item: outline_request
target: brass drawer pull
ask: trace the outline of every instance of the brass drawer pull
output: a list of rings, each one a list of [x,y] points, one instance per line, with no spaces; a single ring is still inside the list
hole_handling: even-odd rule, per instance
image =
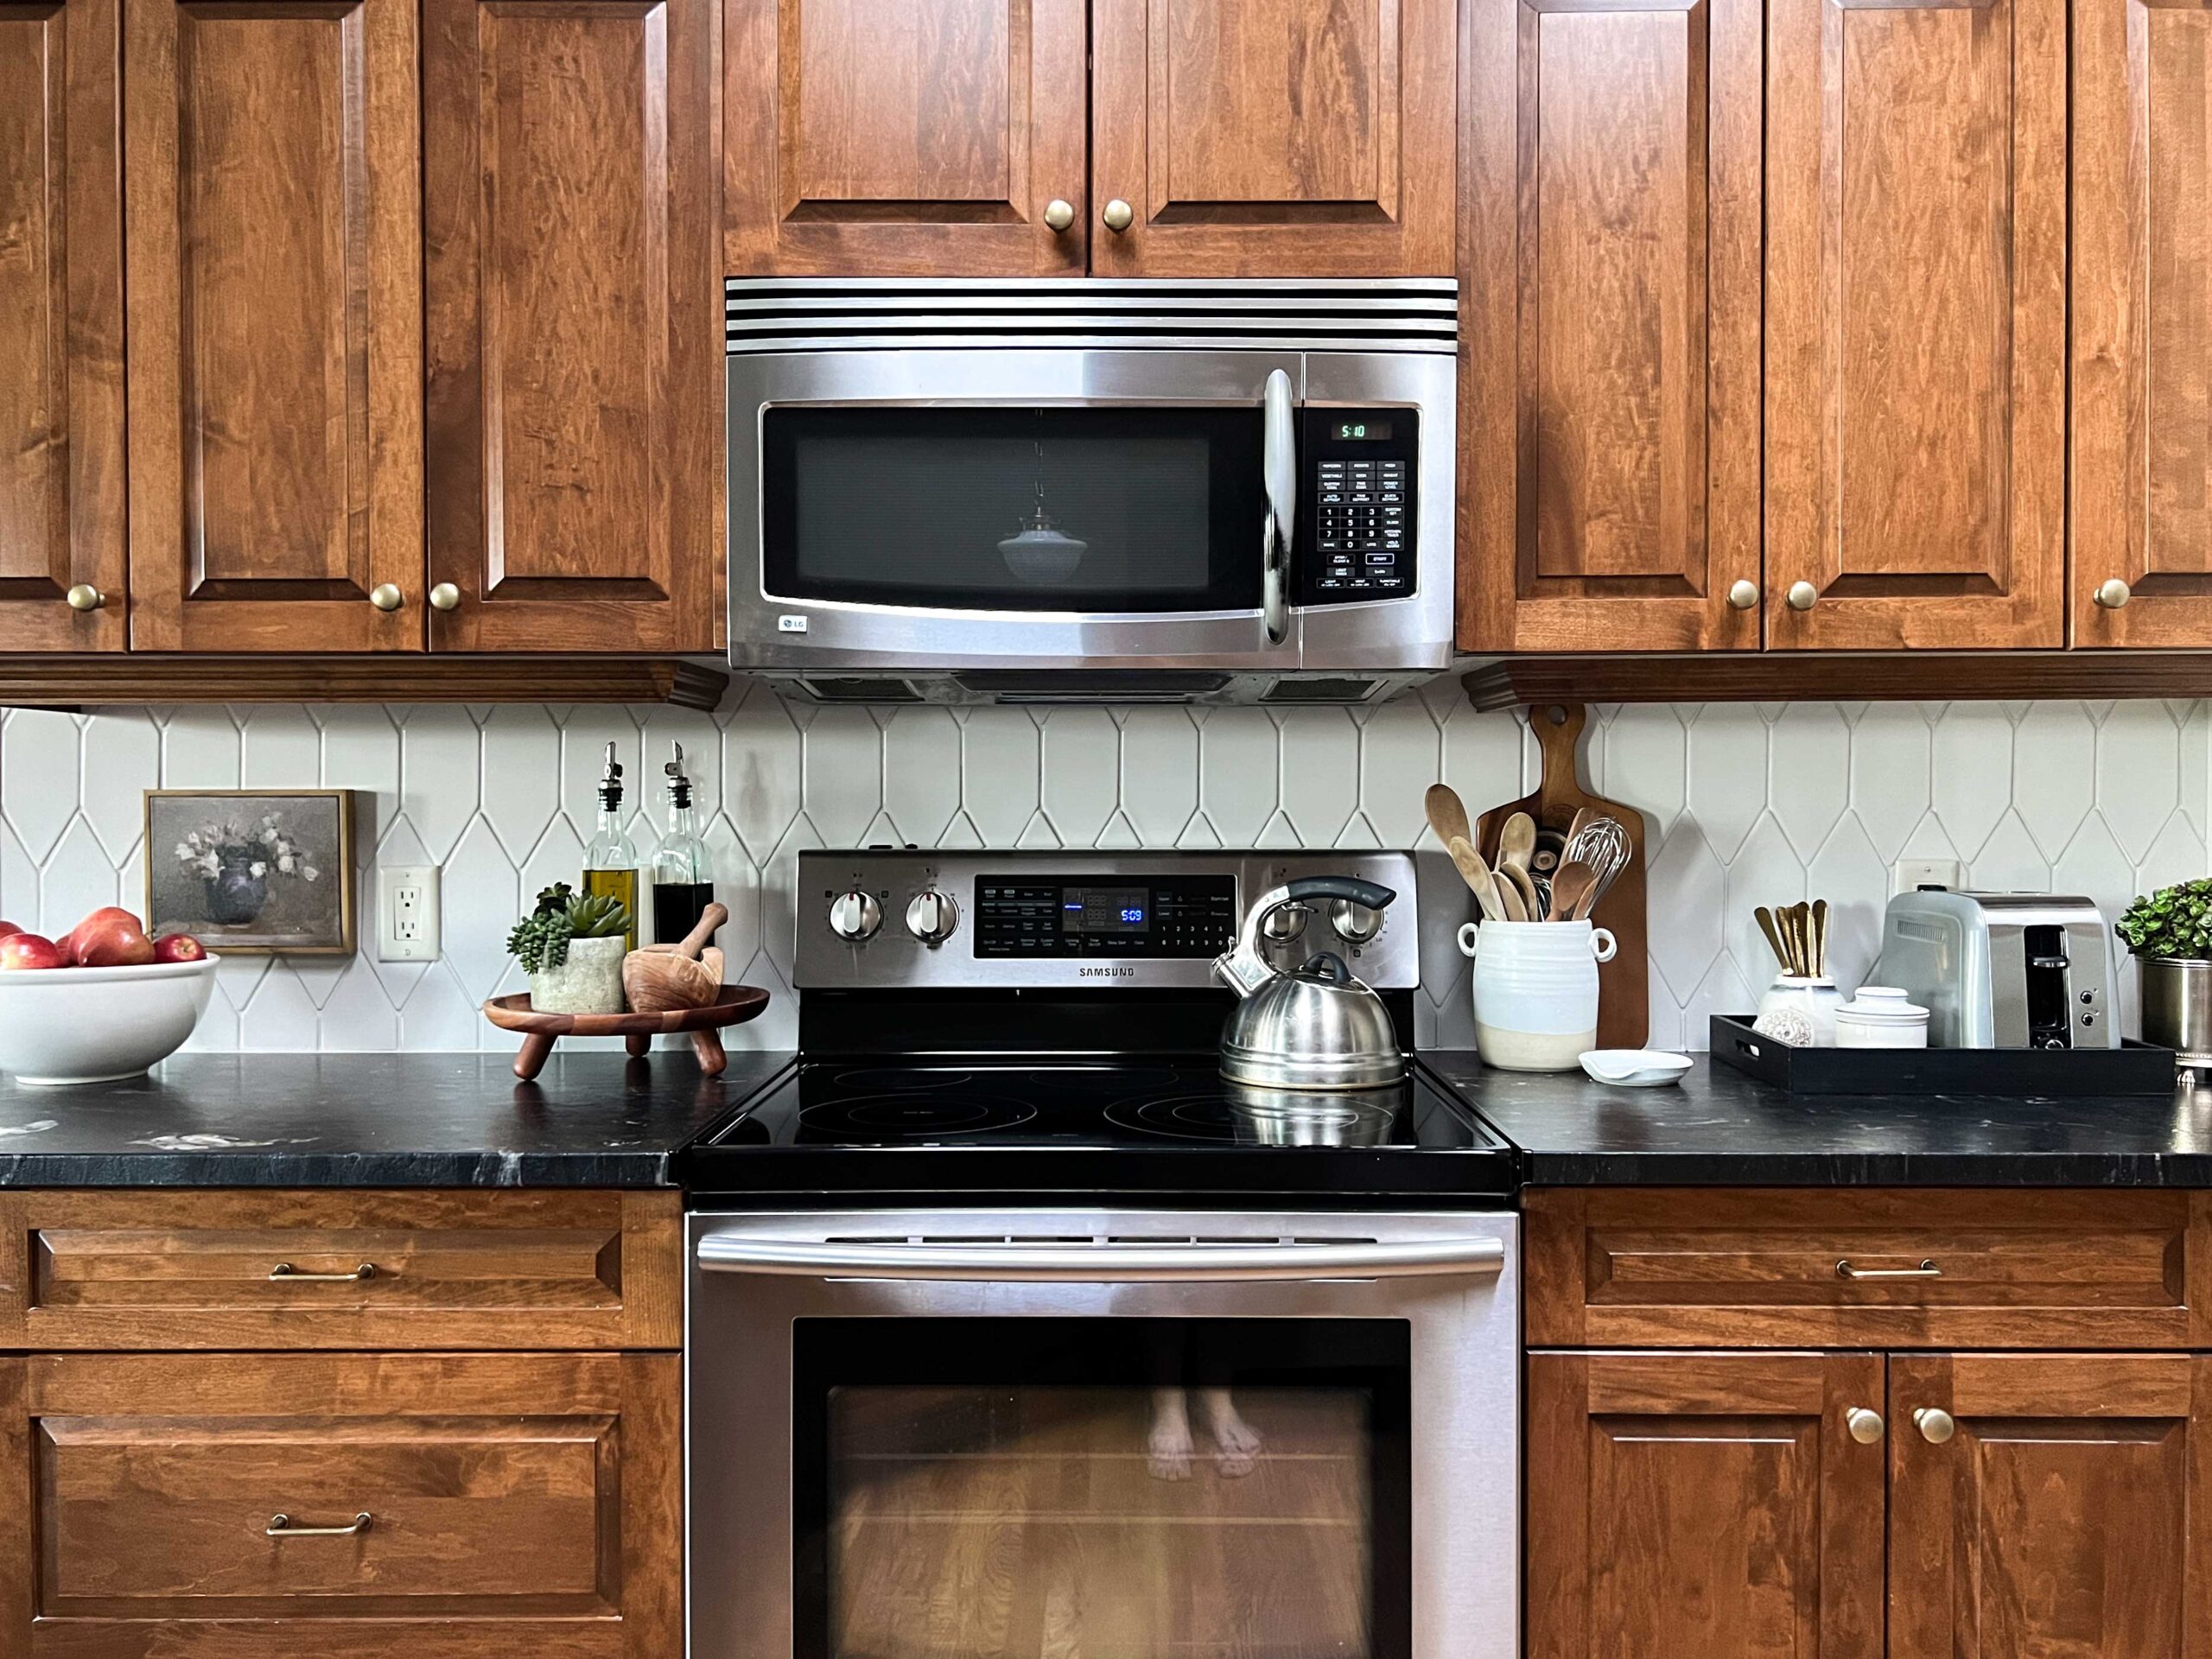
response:
[[[369,1529],[372,1522],[372,1514],[365,1511],[358,1513],[351,1524],[342,1526],[316,1527],[295,1525],[289,1515],[281,1512],[272,1516],[265,1529],[265,1535],[272,1537],[347,1536],[357,1535]]]
[[[1878,1280],[1930,1279],[1942,1277],[1942,1271],[1931,1259],[1924,1259],[1917,1268],[1893,1269],[1866,1269],[1856,1267],[1847,1259],[1838,1260],[1835,1269],[1838,1277],[1848,1280]]]
[[[365,1262],[351,1272],[335,1273],[303,1273],[288,1262],[279,1262],[271,1268],[268,1275],[270,1281],[314,1282],[359,1282],[370,1281],[377,1275],[375,1263]]]

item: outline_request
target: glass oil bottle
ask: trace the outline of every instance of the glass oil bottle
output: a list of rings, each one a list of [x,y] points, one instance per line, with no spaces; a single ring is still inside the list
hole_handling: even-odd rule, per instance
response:
[[[691,784],[684,772],[682,746],[672,743],[672,760],[664,766],[668,810],[667,830],[651,861],[654,938],[659,944],[679,943],[693,930],[715,897],[710,854],[697,831]]]
[[[582,879],[585,893],[616,898],[627,908],[631,919],[626,936],[626,949],[634,950],[638,944],[639,860],[635,846],[621,828],[620,810],[623,798],[622,768],[616,758],[617,745],[611,741],[607,745],[603,773],[598,789],[600,808],[595,832],[586,851]]]

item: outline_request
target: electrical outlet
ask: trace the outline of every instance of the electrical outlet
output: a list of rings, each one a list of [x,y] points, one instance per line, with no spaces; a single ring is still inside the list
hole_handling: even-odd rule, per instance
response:
[[[380,867],[378,904],[378,960],[388,962],[424,962],[436,959],[441,954],[440,868],[434,865]]]
[[[1936,887],[1954,890],[1961,886],[1961,866],[1955,859],[1900,860],[1893,868],[1893,891],[1899,893],[1913,892],[1923,887]]]

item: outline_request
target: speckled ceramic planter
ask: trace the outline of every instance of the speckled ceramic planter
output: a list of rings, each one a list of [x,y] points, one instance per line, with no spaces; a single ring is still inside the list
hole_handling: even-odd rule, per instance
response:
[[[620,971],[627,952],[626,938],[619,937],[572,939],[569,942],[566,959],[561,966],[542,969],[529,976],[532,1008],[537,1012],[568,1014],[620,1014],[626,1009]]]

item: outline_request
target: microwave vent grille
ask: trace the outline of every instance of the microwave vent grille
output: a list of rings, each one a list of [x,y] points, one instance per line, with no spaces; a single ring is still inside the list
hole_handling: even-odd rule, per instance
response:
[[[726,278],[726,349],[731,354],[859,350],[995,348],[1230,349],[1452,353],[1458,346],[1458,283],[1452,277],[1329,282],[1026,278],[992,279]]]

